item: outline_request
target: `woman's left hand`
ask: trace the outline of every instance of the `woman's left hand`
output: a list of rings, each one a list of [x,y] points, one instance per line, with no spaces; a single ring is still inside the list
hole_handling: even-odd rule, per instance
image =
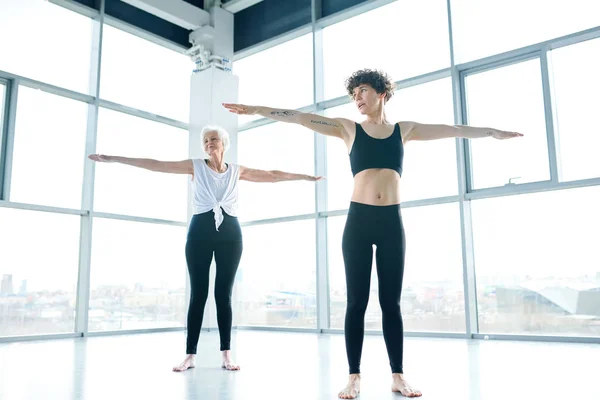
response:
[[[496,139],[502,140],[509,139],[517,137],[521,137],[525,135],[516,132],[512,132],[497,130],[493,130],[492,137]]]

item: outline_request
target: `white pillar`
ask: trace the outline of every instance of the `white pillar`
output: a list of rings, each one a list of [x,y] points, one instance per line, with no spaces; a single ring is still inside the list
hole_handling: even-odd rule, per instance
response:
[[[237,115],[229,112],[221,105],[226,102],[233,103],[238,102],[238,78],[229,71],[225,71],[215,66],[211,66],[203,71],[193,73],[191,77],[189,135],[189,158],[206,158],[201,141],[200,134],[203,127],[207,125],[218,125],[227,130],[230,136],[231,145],[225,156],[225,162],[232,163],[237,163]],[[233,56],[233,14],[220,8],[214,8],[210,10],[211,20],[211,25],[214,29],[214,36],[206,41],[206,35],[202,42],[206,49],[213,55],[227,58],[231,60]],[[204,314],[203,328],[217,328],[214,294],[215,266],[213,261],[211,267],[210,278],[209,295]],[[193,213],[190,202],[187,215],[190,219]],[[193,37],[193,33],[189,36]]]

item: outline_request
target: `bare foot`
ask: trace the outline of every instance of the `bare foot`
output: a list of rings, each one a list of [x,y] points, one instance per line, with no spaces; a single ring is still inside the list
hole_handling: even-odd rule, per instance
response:
[[[193,354],[188,354],[185,359],[182,363],[174,367],[173,366],[173,371],[176,372],[181,372],[191,368],[195,368],[195,357],[197,357]]]
[[[348,382],[346,386],[343,390],[339,392],[338,397],[341,399],[355,399],[358,395],[360,391],[360,374],[350,374]]]
[[[224,350],[226,351],[222,351],[222,360],[223,358],[222,364],[222,368],[226,369],[230,371],[235,371],[240,370],[240,367],[233,362],[231,358],[230,350]]]
[[[398,392],[407,397],[421,397],[422,393],[418,390],[412,388],[404,378],[403,374],[393,373],[392,376],[393,377],[392,390],[394,392]]]

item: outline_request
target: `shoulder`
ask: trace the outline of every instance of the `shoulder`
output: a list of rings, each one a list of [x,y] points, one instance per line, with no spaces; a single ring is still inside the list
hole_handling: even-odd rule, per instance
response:
[[[398,125],[403,142],[406,142],[410,140],[415,131],[416,126],[417,127],[418,123],[413,121],[400,121],[395,124]]]
[[[345,118],[331,118],[333,119],[341,125],[349,134],[353,132],[354,132],[356,124],[358,124],[356,122]]]
[[[198,173],[202,175],[204,170],[203,165],[206,165],[206,160],[202,158],[193,158],[188,161],[192,164],[191,165],[192,174],[195,175]]]
[[[235,174],[240,174],[244,172],[244,170],[247,170],[247,168],[243,166],[236,163],[228,163],[228,167],[234,175]]]
[[[347,143],[352,142],[354,137],[356,133],[356,126],[361,124],[354,121],[344,118],[332,118],[341,125],[342,129],[342,139]]]

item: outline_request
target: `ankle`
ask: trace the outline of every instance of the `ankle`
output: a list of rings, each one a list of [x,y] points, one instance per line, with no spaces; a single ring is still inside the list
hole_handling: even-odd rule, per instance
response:
[[[349,376],[349,380],[353,381],[360,380],[361,377],[360,374],[350,374]]]

